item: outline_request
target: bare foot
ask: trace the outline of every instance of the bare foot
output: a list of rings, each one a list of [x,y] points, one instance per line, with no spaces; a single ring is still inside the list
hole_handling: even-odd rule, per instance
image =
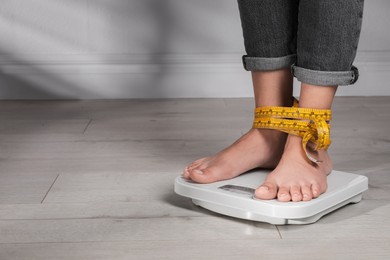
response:
[[[274,168],[278,163],[282,155],[287,135],[287,134],[274,130],[262,129],[250,129],[248,132],[231,145],[213,156],[203,158],[195,161],[186,167],[183,173],[183,177],[199,183],[209,183],[233,178],[247,171],[258,167],[267,168]]]
[[[323,162],[315,164],[308,161],[302,147],[300,137],[289,135],[286,144],[282,158],[277,166],[267,177],[265,181],[260,187],[256,189],[255,196],[260,199],[273,199],[277,198],[280,201],[285,202],[292,201],[296,202],[301,201],[309,201],[314,198],[325,192],[327,188],[327,175],[332,171],[332,162],[326,150],[319,150],[315,156],[317,158]]]

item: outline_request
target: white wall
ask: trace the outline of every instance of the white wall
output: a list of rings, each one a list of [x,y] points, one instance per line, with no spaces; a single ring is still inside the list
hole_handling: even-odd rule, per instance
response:
[[[252,95],[251,90],[250,73],[243,70],[240,57],[244,52],[242,34],[236,0],[38,0],[0,0],[0,99],[55,99],[138,98],[184,97],[246,97]],[[362,34],[356,64],[361,72],[360,80],[353,86],[339,88],[339,95],[390,95],[389,77],[390,71],[390,0],[366,0]]]

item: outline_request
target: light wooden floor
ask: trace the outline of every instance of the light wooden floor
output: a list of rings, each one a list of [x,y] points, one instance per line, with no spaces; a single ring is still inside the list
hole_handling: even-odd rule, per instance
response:
[[[214,214],[196,207],[187,199],[173,194],[173,181],[185,165],[195,159],[216,152],[229,144],[247,130],[251,124],[253,107],[251,99],[209,99],[93,101],[0,101],[0,259],[40,259],[94,259],[275,259],[390,259],[390,97],[340,98],[335,100],[331,153],[337,170],[359,173],[369,177],[370,187],[361,203],[345,207],[325,217],[315,224],[303,226],[276,226],[239,220]]]

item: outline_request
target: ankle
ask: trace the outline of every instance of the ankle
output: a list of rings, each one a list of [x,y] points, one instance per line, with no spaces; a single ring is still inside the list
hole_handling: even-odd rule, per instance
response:
[[[301,137],[290,134],[289,134],[287,138],[285,146],[285,150],[302,150],[302,139]]]
[[[308,148],[310,155],[315,158],[319,159],[320,162],[318,164],[310,162],[302,147],[302,138],[292,135],[288,135],[283,155],[294,159],[292,160],[297,160],[302,162],[306,162],[316,168],[319,166],[325,170],[326,174],[329,174],[333,168],[333,163],[326,149],[315,151]]]
[[[271,129],[259,129],[253,128],[257,133],[263,136],[264,136],[265,141],[270,147],[274,147],[276,143],[277,144],[282,143],[282,147],[284,147],[285,146],[288,134],[277,130]]]
[[[269,129],[253,129],[260,135],[262,135],[262,137],[265,143],[264,148],[267,149],[267,152],[274,155],[275,159],[273,162],[276,160],[280,160],[281,157],[285,148],[287,137],[288,139],[288,134],[285,133],[277,130]]]
[[[308,162],[307,157],[307,156],[302,146],[302,139],[301,137],[289,134],[287,138],[286,143],[284,149],[286,155],[292,156],[297,159],[303,159]]]

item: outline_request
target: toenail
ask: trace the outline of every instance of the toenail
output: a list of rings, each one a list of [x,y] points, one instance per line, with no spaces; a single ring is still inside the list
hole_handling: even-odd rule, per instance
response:
[[[203,174],[203,171],[195,169],[194,172],[197,174]]]
[[[267,191],[269,190],[269,187],[267,186],[261,186],[261,189]]]
[[[304,199],[305,198],[308,198],[308,194],[303,194]]]

